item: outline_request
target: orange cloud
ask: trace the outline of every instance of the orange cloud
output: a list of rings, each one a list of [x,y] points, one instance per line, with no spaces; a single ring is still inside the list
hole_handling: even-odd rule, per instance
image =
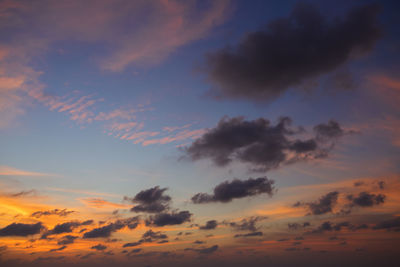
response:
[[[94,208],[126,208],[129,206],[125,204],[114,203],[100,198],[84,198],[79,200],[86,205],[87,205]]]

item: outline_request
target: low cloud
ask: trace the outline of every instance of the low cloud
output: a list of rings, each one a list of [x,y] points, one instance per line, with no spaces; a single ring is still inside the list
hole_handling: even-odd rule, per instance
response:
[[[320,215],[332,212],[334,207],[337,203],[339,192],[335,191],[333,191],[323,196],[317,201],[313,202],[305,203],[298,202],[293,205],[295,207],[306,206],[309,210],[311,215]]]
[[[196,204],[200,204],[214,202],[220,202],[225,203],[230,202],[235,199],[253,196],[261,194],[267,194],[272,196],[274,192],[274,186],[273,188],[274,181],[270,180],[266,177],[261,177],[255,179],[251,178],[244,180],[240,180],[236,179],[230,182],[226,181],[216,186],[213,191],[213,194],[201,193],[196,194],[191,198],[192,202]]]
[[[188,211],[183,211],[177,212],[179,211],[168,213],[160,213],[150,216],[146,221],[146,225],[158,226],[173,225],[177,225],[182,224],[186,222],[190,222],[192,214]]]
[[[263,234],[263,232],[249,232],[251,233],[243,234],[237,234],[233,237],[235,238],[248,237],[262,236]]]
[[[223,117],[219,122],[216,127],[210,129],[203,135],[183,150],[187,157],[194,161],[207,158],[212,160],[216,165],[221,167],[226,166],[233,161],[238,161],[249,165],[250,169],[254,171],[265,171],[277,168],[283,165],[292,164],[300,161],[304,161],[327,157],[330,152],[339,138],[346,134],[354,133],[351,131],[346,131],[334,120],[316,125],[313,129],[314,133],[314,137],[310,138],[298,138],[305,133],[304,127],[291,127],[292,120],[288,117],[280,118],[275,125],[265,118],[261,118],[254,120],[246,120],[242,117],[232,117],[234,118]]]
[[[212,230],[216,228],[218,224],[216,220],[210,220],[208,221],[207,221],[205,225],[201,226],[199,226],[199,229],[202,230]]]
[[[366,192],[360,192],[358,196],[348,195],[347,197],[350,202],[351,200],[351,205],[354,206],[367,207],[371,207],[375,205],[383,204],[385,202],[386,196],[382,194],[378,194],[378,195]]]
[[[41,232],[41,230],[45,228],[44,227],[41,222],[37,222],[39,223],[31,224],[17,223],[13,223],[1,229],[0,230],[0,236],[24,236],[24,237],[37,234]]]
[[[171,200],[170,196],[163,194],[168,189],[166,188],[159,189],[161,188],[158,186],[141,191],[132,198],[124,197],[125,200],[128,200],[134,203],[139,203],[130,210],[133,212],[158,213],[169,209],[169,207]]]
[[[260,228],[258,227],[257,227],[256,223],[261,221],[267,219],[267,217],[257,216],[253,216],[251,217],[242,219],[241,221],[237,222],[229,222],[228,225],[238,231],[250,231],[254,232],[258,230]]]
[[[127,227],[130,229],[134,229],[138,226],[139,222],[139,217],[133,217],[131,218],[130,218],[118,220],[105,226],[97,228],[95,228],[90,231],[86,232],[83,236],[84,239],[97,238],[106,238],[111,236],[111,234],[125,227]]]

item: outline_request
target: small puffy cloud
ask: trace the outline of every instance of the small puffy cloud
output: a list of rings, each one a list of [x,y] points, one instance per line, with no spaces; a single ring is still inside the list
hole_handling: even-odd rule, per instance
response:
[[[298,202],[293,205],[294,207],[305,206],[307,207],[312,215],[319,215],[328,213],[332,212],[333,208],[337,203],[339,192],[335,191],[331,192],[330,192],[323,196],[317,201],[313,202],[305,203]]]
[[[216,228],[218,224],[216,220],[210,220],[208,221],[207,221],[205,225],[201,226],[199,226],[199,229],[202,230],[211,230]]]
[[[102,251],[108,248],[107,247],[107,246],[100,244],[94,246],[92,246],[91,249],[98,250],[98,251]]]
[[[186,222],[190,222],[192,214],[188,211],[184,211],[174,212],[176,211],[169,213],[160,213],[150,216],[146,221],[146,225],[158,226],[173,225],[177,225],[182,224]]]
[[[138,204],[131,209],[132,212],[139,212],[156,213],[164,211],[169,209],[169,205],[171,200],[170,196],[163,194],[168,188],[161,188],[158,186],[141,191],[132,198],[126,197],[124,199]]]
[[[225,203],[230,202],[234,199],[241,198],[258,195],[263,193],[267,194],[271,196],[274,192],[274,186],[273,188],[274,181],[270,180],[266,177],[261,177],[256,179],[250,178],[246,180],[240,180],[236,179],[230,182],[226,181],[216,186],[213,191],[213,194],[201,193],[194,195],[191,199],[193,203],[198,204],[213,202],[220,202]]]

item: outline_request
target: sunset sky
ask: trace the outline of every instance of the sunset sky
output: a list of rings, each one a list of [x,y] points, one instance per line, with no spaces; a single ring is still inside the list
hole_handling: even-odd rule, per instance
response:
[[[127,266],[219,266],[399,266],[400,232],[400,3],[396,1],[380,1],[176,0],[0,0],[0,267]]]

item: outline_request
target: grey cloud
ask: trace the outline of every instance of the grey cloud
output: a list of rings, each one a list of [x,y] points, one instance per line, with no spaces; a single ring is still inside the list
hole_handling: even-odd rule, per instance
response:
[[[234,199],[247,197],[265,193],[271,196],[274,192],[274,186],[273,188],[274,181],[270,180],[266,177],[261,177],[255,179],[251,178],[244,180],[240,180],[236,179],[230,182],[226,181],[216,186],[213,191],[212,195],[204,193],[198,193],[192,197],[192,203],[199,204],[213,202],[222,202],[224,203],[232,201]]]
[[[257,171],[265,171],[301,161],[305,161],[328,156],[329,153],[333,148],[337,139],[345,134],[351,133],[344,130],[337,122],[332,120],[325,124],[319,124],[314,127],[315,137],[308,139],[299,139],[295,137],[304,131],[303,127],[295,128],[291,128],[291,119],[287,117],[280,118],[275,126],[269,120],[262,118],[254,120],[246,120],[242,117],[236,117],[232,118],[224,117],[219,122],[216,127],[210,129],[202,136],[196,140],[182,151],[193,161],[207,158],[212,160],[218,167],[226,166],[234,160],[248,164],[251,169]]]
[[[124,200],[129,200],[134,203],[139,203],[135,206],[130,211],[137,212],[158,213],[169,209],[169,205],[171,200],[170,196],[163,194],[168,189],[166,188],[159,189],[159,185],[155,187],[141,191],[132,198],[125,197]]]
[[[218,224],[216,220],[210,220],[208,221],[207,221],[205,225],[201,226],[199,226],[199,229],[202,230],[211,230],[216,228]]]
[[[26,236],[38,234],[44,228],[41,222],[37,222],[39,223],[31,224],[17,223],[13,223],[1,229],[0,230],[0,236]]]
[[[146,221],[146,225],[160,226],[171,225],[176,225],[191,221],[190,220],[192,215],[189,211],[179,211],[181,212],[161,213],[155,214],[154,216],[150,216]]]
[[[360,55],[371,51],[375,43],[381,36],[381,30],[377,22],[377,15],[380,9],[379,5],[366,5],[353,8],[343,18],[327,19],[312,4],[298,3],[288,17],[275,19],[268,23],[267,27],[259,31],[247,33],[245,37],[236,48],[227,47],[208,55],[206,71],[210,81],[216,85],[211,92],[214,97],[221,98],[246,99],[257,102],[262,102],[270,101],[278,97],[290,88],[302,88],[308,81],[317,79],[338,69],[351,59],[354,54]]]

